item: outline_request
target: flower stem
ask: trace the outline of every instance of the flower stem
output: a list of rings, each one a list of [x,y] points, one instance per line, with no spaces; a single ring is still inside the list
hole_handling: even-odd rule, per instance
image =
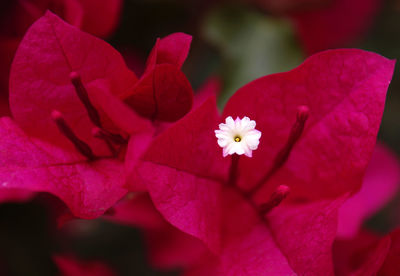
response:
[[[239,157],[241,157],[237,154],[233,154],[230,168],[229,173],[228,186],[235,187],[236,187],[238,178],[238,173]]]

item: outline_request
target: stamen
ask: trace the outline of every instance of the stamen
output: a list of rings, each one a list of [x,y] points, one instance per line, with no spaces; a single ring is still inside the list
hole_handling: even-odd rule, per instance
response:
[[[101,129],[103,138],[107,137],[107,141],[120,145],[128,143],[122,136],[118,134],[114,134],[106,130],[102,129],[101,121],[100,116],[97,110],[93,105],[90,100],[86,89],[81,79],[80,75],[76,72],[70,72],[70,79],[75,89],[76,93],[87,111],[89,117],[92,123],[97,127]]]
[[[86,89],[81,79],[80,75],[76,72],[71,72],[70,75],[70,79],[75,89],[76,93],[80,100],[82,102],[86,109],[89,117],[93,124],[97,126],[97,127],[101,127],[101,123],[99,114],[95,107],[93,105],[90,100]]]
[[[265,214],[272,210],[272,209],[276,207],[288,196],[290,192],[290,188],[288,186],[284,185],[279,185],[276,189],[272,194],[268,202],[262,204],[259,208],[261,214]]]
[[[92,160],[96,159],[96,157],[88,144],[78,138],[72,130],[68,125],[60,112],[56,110],[52,111],[51,116],[53,120],[56,124],[61,133],[68,139],[72,142],[75,147],[79,152],[90,160]]]
[[[295,144],[299,139],[304,129],[305,124],[309,116],[309,108],[306,106],[299,106],[297,112],[296,121],[292,127],[287,141],[284,147],[279,151],[274,160],[273,165],[263,178],[259,181],[255,187],[248,192],[248,194],[253,194],[257,191],[282,167],[287,160]]]
[[[127,143],[127,140],[121,136],[122,135],[112,133],[104,129],[96,127],[96,128],[93,129],[92,132],[94,136],[111,142],[118,145],[123,145]]]
[[[94,127],[92,130],[92,134],[93,136],[102,140],[105,142],[110,151],[113,156],[117,156],[117,152],[116,150],[108,138],[104,135],[103,130],[97,127]]]

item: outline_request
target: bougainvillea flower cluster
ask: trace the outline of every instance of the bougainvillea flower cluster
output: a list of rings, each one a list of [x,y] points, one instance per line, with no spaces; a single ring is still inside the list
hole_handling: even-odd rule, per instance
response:
[[[156,137],[138,163],[136,169],[136,183],[144,183],[150,194],[155,206],[167,221],[182,231],[203,241],[213,254],[205,257],[191,273],[222,275],[306,274],[311,271],[316,275],[333,275],[331,247],[336,235],[337,211],[347,197],[359,189],[374,146],[384,106],[386,91],[392,75],[394,62],[374,54],[358,50],[337,50],[322,53],[312,57],[299,67],[289,72],[268,76],[254,81],[240,89],[229,101],[220,117],[212,98]],[[222,119],[229,116],[242,118],[246,115],[257,123],[257,129],[263,133],[262,139],[252,158],[245,157],[223,158],[213,133]]]
[[[375,271],[379,268],[386,256],[389,247],[388,238],[380,240],[379,236],[365,230],[360,231],[362,220],[367,216],[378,210],[386,201],[392,197],[399,180],[399,163],[388,149],[379,143],[374,151],[366,172],[361,190],[351,197],[339,208],[338,217],[338,230],[333,249],[335,275],[375,275],[370,271]],[[198,240],[174,228],[166,222],[155,208],[146,194],[131,197],[115,206],[112,216],[107,217],[112,221],[138,227],[144,230],[149,252],[148,256],[150,263],[154,266],[162,269],[181,268],[187,268],[197,264],[200,257],[206,253],[206,248],[200,244]],[[371,198],[372,193],[375,197]]]
[[[182,37],[190,44],[190,37],[182,34],[173,35],[158,42],[160,49],[156,55],[153,51],[149,59],[148,72],[144,74],[140,80],[128,69],[119,53],[106,43],[64,22],[52,12],[48,12],[31,27],[23,39],[17,52],[12,66],[10,80],[10,102],[13,118],[1,118],[1,156],[2,168],[0,174],[2,192],[29,191],[49,192],[62,199],[76,216],[84,218],[93,218],[99,216],[126,194],[126,174],[124,163],[126,150],[129,140],[137,136],[151,136],[153,132],[152,121],[160,119],[175,120],[191,109],[193,95],[190,85],[176,63],[182,65],[185,56],[175,60],[175,49],[169,50],[164,48],[166,43],[172,44]],[[169,108],[163,101],[172,97],[176,100],[174,117],[164,116],[162,112]],[[141,104],[147,107],[157,107],[145,118],[139,116]],[[163,84],[174,81],[174,89],[159,89]],[[138,95],[135,107],[131,107],[129,99]],[[147,78],[152,80],[150,87],[142,80]],[[137,146],[146,144],[144,140],[135,142]],[[133,164],[135,159],[130,157],[129,164]]]
[[[107,43],[67,23],[51,12],[46,12],[27,32],[16,53],[10,76],[10,105],[13,117],[0,117],[0,198],[6,200],[24,200],[34,192],[47,192],[61,199],[76,218],[93,219],[109,211],[110,219],[141,226],[146,232],[153,261],[164,267],[182,266],[188,275],[333,275],[337,262],[333,262],[332,247],[337,236],[337,227],[346,220],[340,214],[346,200],[360,190],[374,148],[386,97],[386,92],[393,73],[394,62],[376,54],[356,49],[326,51],[313,56],[292,71],[263,77],[240,88],[219,114],[214,96],[203,99],[213,89],[206,89],[197,98],[193,109],[193,90],[181,68],[189,52],[191,37],[180,32],[157,40],[149,56],[144,73],[139,77],[127,68],[121,55]],[[393,270],[397,252],[396,233],[374,243],[371,253],[359,257],[365,265],[356,268],[364,271]],[[361,221],[388,198],[385,193],[376,205],[369,205],[357,216],[358,224],[350,231],[357,231]],[[69,264],[61,259],[55,259],[60,265]]]

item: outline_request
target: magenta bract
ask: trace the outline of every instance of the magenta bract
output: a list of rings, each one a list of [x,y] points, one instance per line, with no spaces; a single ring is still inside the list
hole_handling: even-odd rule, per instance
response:
[[[2,139],[0,180],[7,188],[50,193],[57,196],[65,202],[75,216],[83,218],[94,218],[100,216],[126,194],[126,175],[124,163],[125,150],[129,138],[136,135],[153,134],[153,128],[148,120],[141,117],[118,98],[137,81],[136,77],[126,66],[120,54],[104,41],[87,34],[64,22],[51,12],[48,12],[31,27],[21,43],[12,66],[10,82],[10,104],[15,122],[8,118],[2,118],[1,125]]]
[[[306,274],[312,271],[317,275],[333,275],[331,248],[337,230],[337,211],[347,197],[358,190],[373,150],[383,110],[387,89],[393,73],[394,62],[373,53],[352,49],[327,51],[311,57],[294,70],[261,78],[241,88],[229,101],[224,109],[222,119],[217,113],[214,100],[210,99],[159,135],[140,160],[136,169],[136,179],[148,189],[155,206],[168,222],[184,232],[200,239],[219,257],[206,257],[200,268],[214,275],[268,275],[266,271],[284,274]],[[232,191],[226,189],[230,159],[224,159],[214,136],[214,131],[225,116],[247,116],[256,122],[262,136],[259,148],[254,151],[253,158],[241,157],[238,164],[238,186]],[[290,192],[288,197],[282,196],[268,211],[266,216],[261,219],[254,205],[264,204],[282,184]],[[268,179],[263,176],[275,166],[276,158],[291,135],[296,138],[286,159]],[[292,125],[301,119],[304,127],[296,128],[302,134],[297,137]],[[253,198],[242,194],[261,184]]]

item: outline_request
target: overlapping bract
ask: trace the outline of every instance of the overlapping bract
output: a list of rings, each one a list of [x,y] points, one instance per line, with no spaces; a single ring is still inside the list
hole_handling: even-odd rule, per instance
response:
[[[0,173],[1,193],[6,192],[3,198],[16,198],[12,193],[21,192],[21,197],[29,195],[29,191],[49,192],[62,199],[76,216],[83,218],[95,218],[102,214],[126,194],[126,178],[131,168],[126,171],[124,165],[126,145],[109,145],[110,141],[96,138],[93,131],[99,128],[125,139],[146,136],[152,138],[153,128],[151,121],[136,114],[135,110],[121,100],[139,80],[126,66],[120,54],[106,43],[64,22],[52,12],[48,12],[29,29],[18,50],[12,66],[10,82],[10,104],[15,122],[8,118],[1,118],[2,143],[1,156],[2,168]],[[95,158],[86,157],[61,130],[54,117],[54,109],[59,114],[74,134],[91,148]],[[89,110],[77,93],[72,81],[76,76],[81,80],[81,84],[87,91],[87,97],[100,116],[100,122],[94,121]],[[190,110],[192,102],[192,88],[186,83],[182,90],[190,100],[183,100],[174,107],[183,110]],[[179,54],[188,50],[177,48],[176,52],[164,50],[164,56]],[[180,70],[167,74],[174,79],[176,74],[187,82]],[[138,139],[136,145],[145,148],[145,141]],[[172,89],[168,90],[168,85],[163,95],[168,98],[168,93],[174,93]],[[129,158],[130,165],[134,166],[135,159]],[[153,84],[161,86],[156,79]],[[183,63],[184,55],[178,62]],[[164,75],[160,74],[160,79],[165,79]],[[181,111],[179,116],[183,116],[185,112]],[[180,87],[178,83],[173,88]],[[164,103],[162,98],[159,104]]]
[[[400,230],[396,228],[396,230],[383,237],[381,237],[376,234],[363,230],[356,236],[351,239],[336,241],[333,248],[336,275],[347,275],[356,276],[360,275],[371,276],[375,275],[386,276],[396,275],[400,268],[399,262],[400,246]]]
[[[94,218],[103,214],[127,193],[127,189],[148,192],[157,212],[145,197],[142,207],[151,217],[126,211],[139,206],[127,201],[115,206],[114,220],[134,221],[147,227],[149,236],[166,233],[177,242],[172,245],[162,238],[165,247],[171,247],[178,253],[168,257],[162,252],[154,259],[165,266],[171,263],[188,267],[187,275],[196,275],[333,275],[332,249],[338,222],[338,211],[347,198],[358,191],[373,149],[383,110],[387,88],[393,72],[394,62],[375,54],[359,50],[340,50],[324,52],[310,58],[302,65],[289,72],[263,77],[244,86],[230,99],[221,116],[218,112],[214,97],[199,100],[195,110],[191,111],[193,96],[191,86],[180,69],[188,54],[191,37],[180,33],[158,40],[149,58],[144,74],[139,79],[127,68],[122,58],[110,45],[67,24],[49,11],[31,27],[17,52],[11,75],[11,105],[15,121],[6,117],[0,120],[0,187],[6,198],[13,198],[12,193],[22,191],[29,196],[31,191],[49,192],[62,199],[76,217]],[[227,185],[230,159],[222,157],[213,132],[226,116],[247,116],[257,122],[257,127],[263,134],[260,146],[251,158],[239,158],[237,186]],[[244,193],[256,186],[274,164],[275,157],[284,146],[294,123],[299,106],[307,106],[310,115],[300,139],[293,147],[287,160],[253,197]],[[92,149],[96,158],[88,158],[63,135],[54,119],[53,110],[57,111],[76,135]],[[100,113],[101,124],[96,124],[71,83],[71,76],[78,75],[88,93],[89,100]],[[287,200],[265,214],[260,214],[257,206],[266,202],[279,185],[286,185],[291,191]],[[118,155],[112,152],[108,143],[93,136],[94,126],[121,135],[129,144],[120,146]],[[164,130],[159,128],[155,137],[152,121],[176,122]],[[388,247],[385,241],[377,245],[379,256]],[[390,254],[384,264],[392,269]],[[188,250],[194,254],[179,254]]]
[[[258,127],[263,134],[259,149],[255,151],[252,159],[239,159],[239,187],[245,190],[253,187],[271,167],[275,156],[284,145],[296,116],[297,108],[304,105],[309,106],[310,116],[303,134],[294,147],[287,161],[255,197],[256,202],[263,203],[278,185],[288,185],[292,191],[284,205],[276,207],[262,220],[247,199],[236,190],[231,191],[225,187],[229,163],[229,159],[222,159],[217,143],[210,136],[222,119],[217,113],[214,100],[210,99],[157,137],[137,165],[137,179],[145,184],[157,209],[173,226],[200,239],[219,257],[207,257],[200,267],[200,273],[209,273],[217,275],[266,275],[267,271],[285,275],[292,273],[303,275],[312,271],[318,275],[333,275],[331,247],[336,235],[337,212],[346,198],[359,189],[373,149],[383,110],[387,88],[391,79],[394,62],[372,53],[356,50],[338,50],[325,52],[310,58],[301,66],[289,72],[263,77],[241,88],[230,100],[224,110],[223,116],[248,116],[256,121]]]
[[[25,1],[9,1],[3,3],[1,8],[3,12],[0,21],[0,57],[2,61],[0,65],[0,94],[7,95],[8,78],[11,63],[18,46],[28,27],[41,17],[48,9],[65,20],[66,22],[94,35],[101,37],[107,37],[112,33],[118,24],[122,5],[122,0],[104,0],[100,6],[97,1],[87,0],[27,0]]]
[[[364,221],[386,205],[396,194],[400,187],[400,166],[399,162],[393,153],[387,147],[380,143],[378,143],[375,148],[370,162],[367,169],[361,189],[344,204],[339,211],[338,237],[343,238],[351,238],[357,235]]]
[[[136,110],[140,114],[153,120],[168,121],[168,122],[175,121],[187,113],[191,108],[193,100],[193,92],[190,83],[180,69],[189,52],[191,40],[191,36],[181,33],[175,33],[162,39],[158,39],[148,59],[145,70],[141,78],[134,86],[124,97],[125,102]]]

